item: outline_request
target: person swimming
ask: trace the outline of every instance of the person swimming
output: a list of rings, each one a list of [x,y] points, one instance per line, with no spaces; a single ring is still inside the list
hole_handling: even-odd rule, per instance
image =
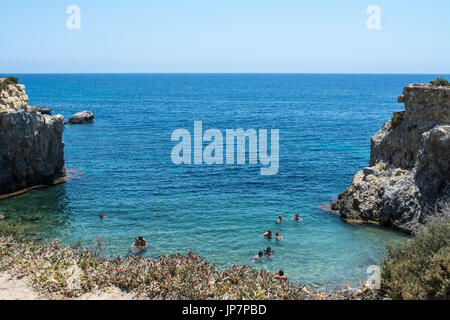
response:
[[[261,237],[264,237],[270,240],[271,238],[272,240],[272,232],[273,231],[269,230],[267,232],[261,235]]]
[[[274,274],[274,278],[277,279],[283,280],[287,280],[287,276],[285,275],[284,271],[280,269],[277,273]]]
[[[281,241],[283,238],[279,232],[277,232],[275,233],[276,239],[277,241]]]
[[[107,217],[102,214],[104,213],[100,213],[99,217],[101,218],[99,219],[103,219]]]
[[[296,221],[302,221],[302,217],[301,219],[298,213],[295,213],[294,218],[292,218]]]
[[[273,256],[273,252],[271,248],[272,247],[267,247],[266,251],[265,249],[264,255],[268,256],[266,257],[271,257]]]
[[[260,251],[257,256],[253,257],[251,261],[253,262],[260,261],[262,260],[264,256],[264,252],[262,251]]]
[[[147,241],[141,236],[135,238],[135,242],[133,244],[130,248],[131,251],[136,252],[140,252],[146,249],[148,245]]]
[[[282,216],[278,216],[277,223],[277,224],[281,224],[282,222],[282,218],[283,220]]]

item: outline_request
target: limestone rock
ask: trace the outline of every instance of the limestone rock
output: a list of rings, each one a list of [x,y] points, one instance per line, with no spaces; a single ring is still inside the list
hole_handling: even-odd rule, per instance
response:
[[[30,107],[31,109],[36,111],[37,112],[41,112],[39,113],[44,114],[51,115],[52,111],[52,108],[47,107],[43,107],[33,106],[35,107]]]
[[[94,115],[92,112],[88,111],[83,111],[75,114],[70,118],[68,123],[71,124],[83,124],[90,123],[94,122]]]
[[[0,149],[0,194],[13,192],[30,186],[49,183],[64,175],[64,144],[62,140],[62,135],[64,128],[64,119],[62,115],[46,115],[31,109],[28,105],[28,98],[23,85],[7,85],[0,93]]]
[[[414,84],[405,87],[403,95],[399,97],[399,102],[405,102],[405,110],[394,112],[392,119],[383,125],[382,129],[372,137],[369,167],[357,173],[353,179],[349,188],[340,194],[336,202],[332,204],[332,208],[339,211],[343,219],[354,221],[373,222],[393,227],[406,232],[413,232],[418,230],[437,213],[434,208],[450,201],[450,87]]]

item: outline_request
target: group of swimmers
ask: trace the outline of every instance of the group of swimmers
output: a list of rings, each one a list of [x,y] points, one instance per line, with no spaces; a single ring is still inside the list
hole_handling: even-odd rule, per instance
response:
[[[141,236],[135,237],[135,242],[130,246],[130,251],[134,253],[139,253],[147,249],[148,244],[146,240]],[[258,255],[252,258],[252,262],[261,261],[265,258],[263,257],[271,258],[273,255],[273,251],[271,247],[267,247],[266,250],[258,252]],[[284,280],[288,279],[283,270],[279,270],[278,272],[274,274],[274,278]],[[270,241],[273,237],[272,230],[268,230],[268,231],[259,237],[264,237]],[[283,238],[279,232],[275,232],[275,236],[277,241],[281,241]],[[296,221],[302,221],[298,213],[295,213],[293,220]],[[278,216],[277,224],[281,224],[283,220],[283,216]],[[99,216],[101,220],[102,219],[107,218],[101,212]]]
[[[268,248],[264,251],[260,251],[256,257],[252,258],[252,262],[254,262],[261,261],[264,257],[265,256],[269,258],[273,257],[273,252],[271,248],[267,247]],[[287,279],[287,277],[284,272],[283,270],[279,270],[278,272],[273,275],[277,279],[283,279],[283,280]],[[271,230],[268,230],[268,231],[260,236],[270,240],[274,237]],[[283,238],[279,232],[275,232],[275,239],[280,242]],[[302,219],[297,212],[294,216],[293,219],[295,221],[302,221]],[[283,220],[283,216],[278,216],[277,222],[275,223],[280,224],[281,224]]]

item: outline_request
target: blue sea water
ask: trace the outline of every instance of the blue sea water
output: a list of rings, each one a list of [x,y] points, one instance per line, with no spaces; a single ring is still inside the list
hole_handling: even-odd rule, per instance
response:
[[[192,250],[221,267],[246,264],[273,272],[283,269],[291,279],[319,288],[329,288],[348,282],[356,284],[367,279],[366,269],[369,265],[378,264],[385,253],[385,245],[404,239],[404,234],[374,226],[355,226],[343,222],[335,215],[318,209],[319,205],[327,203],[347,187],[356,171],[368,165],[370,138],[391,116],[392,111],[404,108],[396,101],[406,83],[429,82],[438,75],[238,74],[88,74],[79,75],[23,74],[18,77],[26,86],[31,105],[49,106],[67,118],[82,109],[95,112],[96,120],[93,124],[66,127],[64,134],[66,167],[83,172],[83,176],[60,185],[30,192],[0,202],[0,213],[22,221],[36,221],[42,239],[60,239],[70,244],[79,240],[84,246],[91,247],[96,238],[104,235],[109,253],[125,255],[135,236],[142,235],[150,241],[150,248],[145,254],[150,257]],[[280,167],[277,175],[261,176],[259,165],[174,165],[171,160],[172,143],[171,134],[175,129],[185,128],[193,132],[193,122],[202,120],[204,129],[280,129]],[[269,245],[274,251],[274,257],[261,263],[252,263],[251,258]],[[270,229],[280,232],[285,239],[280,242],[266,240],[258,236]],[[304,220],[298,223],[290,219],[298,211]],[[280,226],[275,223],[278,214],[286,219]],[[108,217],[103,220],[98,219],[101,211]]]

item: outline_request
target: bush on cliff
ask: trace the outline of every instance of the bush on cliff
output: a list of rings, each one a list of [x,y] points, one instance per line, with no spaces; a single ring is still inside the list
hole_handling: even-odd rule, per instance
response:
[[[0,91],[1,91],[6,88],[6,86],[10,85],[14,85],[18,84],[18,80],[19,81],[17,77],[10,76],[4,79],[0,83]]]
[[[392,128],[396,128],[403,120],[403,112],[399,111],[395,111],[394,113],[393,111],[393,115],[391,119],[391,124]]]
[[[13,76],[10,76],[6,78],[6,81],[10,82],[12,84],[18,84],[19,79],[18,78]]]
[[[438,86],[450,86],[450,82],[444,78],[438,78],[435,80],[430,81],[430,84]]]
[[[404,242],[393,247],[388,246],[388,256],[382,263],[382,290],[394,299],[450,299],[450,218],[440,222],[432,222],[427,225],[427,230],[418,233],[414,239]]]

